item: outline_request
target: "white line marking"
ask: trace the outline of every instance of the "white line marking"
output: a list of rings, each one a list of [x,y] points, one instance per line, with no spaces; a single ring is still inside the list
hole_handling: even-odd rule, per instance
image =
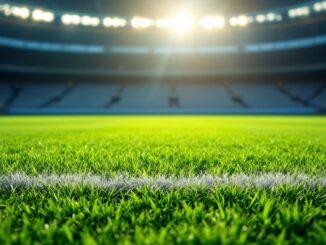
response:
[[[168,177],[164,176],[152,177],[128,177],[123,175],[112,177],[107,177],[95,175],[70,174],[54,175],[42,175],[32,176],[20,173],[14,173],[0,176],[0,188],[40,188],[48,186],[83,186],[104,189],[110,189],[129,190],[147,186],[156,189],[170,189],[193,188],[208,188],[233,186],[245,188],[270,188],[287,185],[292,187],[299,186],[306,188],[326,187],[326,177],[310,177],[304,174],[295,175],[291,174],[273,173],[263,174],[259,175],[247,174],[217,175],[219,176],[209,175],[203,175],[191,177]]]

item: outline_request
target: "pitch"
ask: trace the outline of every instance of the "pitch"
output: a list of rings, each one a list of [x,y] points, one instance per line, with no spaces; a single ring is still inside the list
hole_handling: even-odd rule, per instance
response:
[[[216,244],[326,244],[326,121],[326,117],[243,116],[53,116],[45,117],[0,117],[0,244],[16,243],[27,244],[34,242],[53,244],[73,243],[95,244],[111,243],[168,244],[172,243],[191,244],[209,243]]]

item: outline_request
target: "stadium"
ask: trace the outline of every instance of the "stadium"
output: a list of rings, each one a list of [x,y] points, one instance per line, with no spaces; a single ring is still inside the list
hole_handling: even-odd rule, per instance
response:
[[[26,0],[22,1],[0,0],[0,244],[257,244],[326,244],[326,1],[266,0],[185,0],[179,1],[119,0]]]

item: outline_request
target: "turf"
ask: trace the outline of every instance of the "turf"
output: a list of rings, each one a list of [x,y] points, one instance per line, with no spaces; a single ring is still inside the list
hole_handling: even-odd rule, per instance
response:
[[[112,116],[84,117],[80,116],[50,117],[36,117],[0,117],[0,175],[20,173],[30,176],[69,174],[88,174],[106,177],[124,176],[141,178],[165,176],[175,178],[200,176],[206,174],[218,176],[237,174],[259,175],[269,173],[279,173],[295,175],[303,174],[322,178],[326,177],[326,117],[289,117],[271,116],[267,117],[241,116],[226,117],[216,116]],[[45,243],[49,244],[76,243],[110,243],[167,244],[171,243],[254,244],[326,244],[326,187],[306,188],[302,186],[280,186],[276,188],[241,188],[237,186],[218,186],[208,189],[183,188],[171,190],[154,189],[147,187],[124,190],[65,185],[40,188],[0,188],[0,243]]]

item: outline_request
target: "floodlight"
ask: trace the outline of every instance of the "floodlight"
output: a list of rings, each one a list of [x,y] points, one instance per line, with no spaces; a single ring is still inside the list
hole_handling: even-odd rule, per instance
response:
[[[69,16],[69,20],[71,23],[71,24],[75,25],[79,25],[81,21],[81,17],[79,15],[75,14]]]
[[[32,13],[32,18],[34,21],[41,22],[52,22],[54,19],[54,15],[53,13],[49,11],[45,11],[41,9],[34,9]]]
[[[233,18],[230,18],[229,22],[231,26],[235,26],[238,25],[238,19],[235,17],[231,17]]]
[[[127,20],[122,18],[114,17],[115,18],[105,17],[103,21],[103,25],[106,27],[111,27],[115,28],[124,27],[127,25]]]
[[[274,13],[268,13],[267,16],[267,20],[271,22],[276,20],[276,14]]]
[[[313,9],[317,12],[319,12],[323,10],[322,4],[318,2],[319,3],[315,3],[313,6]]]
[[[306,6],[301,8],[300,9],[300,15],[304,16],[308,16],[310,13],[310,8]]]
[[[256,21],[259,23],[264,23],[266,20],[266,16],[262,14],[256,16]]]
[[[304,6],[299,8],[294,9],[290,9],[288,12],[289,17],[293,18],[297,17],[308,16],[310,13],[310,8],[308,6]]]
[[[246,26],[250,21],[248,17],[243,15],[241,16],[239,16],[238,19],[238,25],[241,26]]]
[[[112,21],[112,26],[117,28],[118,27],[125,27],[127,25],[127,21],[126,19],[118,18],[113,18]]]
[[[48,22],[48,23],[53,21],[55,16],[54,15],[52,12],[47,11],[43,13],[43,20],[44,22]]]
[[[138,29],[147,28],[153,25],[154,23],[154,21],[146,18],[138,17],[134,17],[131,21],[131,26]]]
[[[35,9],[32,14],[32,17],[34,21],[41,21],[43,18],[43,10],[39,9]]]
[[[79,15],[73,14],[64,14],[63,16],[62,14],[61,20],[64,25],[79,25],[81,20],[81,17]]]
[[[296,10],[294,9],[290,9],[288,12],[289,17],[291,17],[292,18],[296,16]]]
[[[5,16],[10,16],[12,14],[11,7],[10,5],[6,4],[5,4],[1,6],[1,12],[3,12]]]
[[[86,16],[82,16],[81,19],[81,24],[84,26],[98,26],[100,22],[99,18],[97,17]]]
[[[230,18],[229,22],[231,26],[239,26],[243,27],[248,25],[249,23],[253,22],[253,17],[249,16],[250,17],[243,15],[242,15],[238,17],[234,17]]]
[[[221,16],[206,16],[200,20],[200,25],[204,28],[209,30],[216,29],[220,29],[224,27],[225,25],[225,19]]]
[[[30,12],[28,8],[24,7],[20,7],[14,6],[11,8],[11,13],[16,17],[24,19],[28,18],[30,16]]]

